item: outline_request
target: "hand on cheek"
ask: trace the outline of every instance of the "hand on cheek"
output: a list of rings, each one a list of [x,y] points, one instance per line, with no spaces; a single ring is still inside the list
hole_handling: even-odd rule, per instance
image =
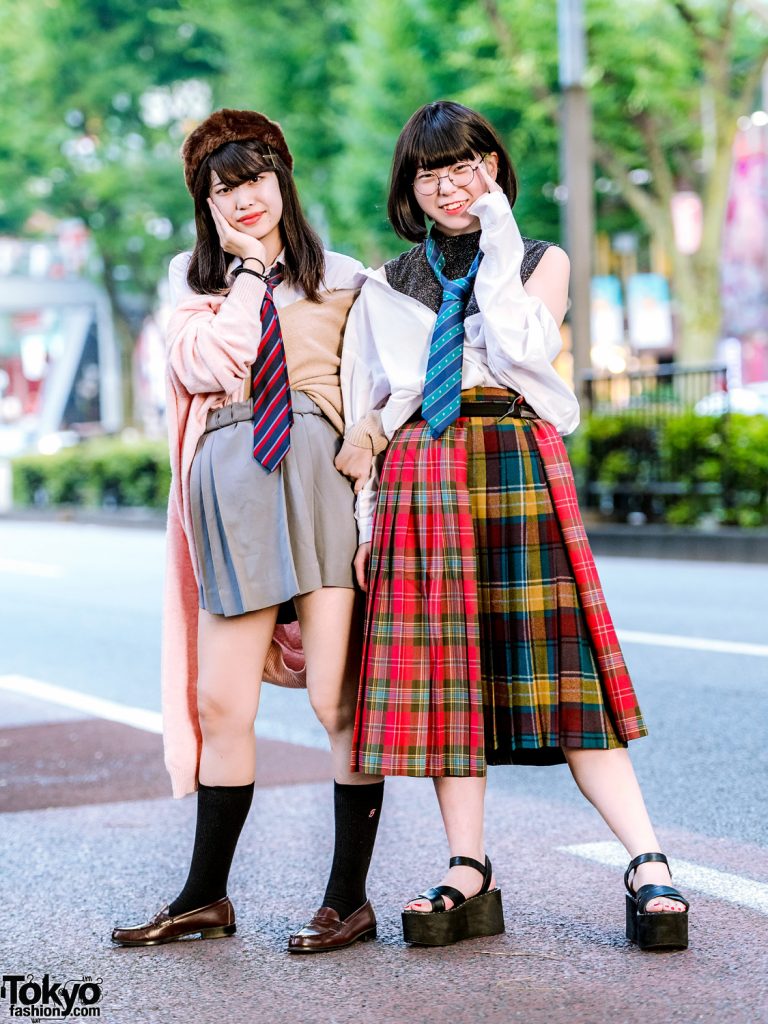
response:
[[[208,197],[208,204],[217,232],[222,249],[227,253],[244,259],[250,256],[258,258],[266,265],[266,251],[262,242],[245,233],[234,228],[219,209],[212,198]]]
[[[486,163],[483,160],[478,166],[477,174],[485,186],[487,192],[498,192],[503,191],[501,187],[491,175],[488,170]]]

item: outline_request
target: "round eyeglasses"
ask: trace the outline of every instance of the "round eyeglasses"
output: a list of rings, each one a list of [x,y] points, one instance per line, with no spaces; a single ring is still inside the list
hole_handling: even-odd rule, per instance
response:
[[[459,162],[451,166],[446,174],[440,176],[434,171],[423,170],[417,173],[413,183],[414,190],[421,195],[428,196],[437,193],[442,179],[448,179],[455,187],[465,187],[472,183],[477,169],[483,161],[482,156],[477,164],[473,165],[465,161]]]

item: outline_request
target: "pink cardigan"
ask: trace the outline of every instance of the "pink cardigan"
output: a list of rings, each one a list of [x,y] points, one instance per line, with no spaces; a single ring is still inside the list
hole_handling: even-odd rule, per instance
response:
[[[197,708],[197,639],[198,595],[197,570],[188,538],[192,538],[189,491],[191,465],[210,410],[241,399],[254,357],[254,339],[261,335],[259,311],[266,286],[255,276],[242,274],[238,277],[228,295],[189,295],[171,316],[167,330],[167,412],[172,478],[168,509],[166,567],[161,671],[165,763],[171,777],[174,798],[196,791],[201,739]],[[305,686],[304,661],[297,627],[277,627],[265,670],[265,678],[295,686]]]

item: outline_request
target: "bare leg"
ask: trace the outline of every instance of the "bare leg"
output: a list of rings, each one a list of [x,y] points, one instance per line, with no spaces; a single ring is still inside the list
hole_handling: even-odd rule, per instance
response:
[[[448,841],[450,856],[469,856],[484,864],[485,856],[484,833],[484,800],[486,785],[486,777],[438,777],[433,780]],[[453,886],[469,897],[478,893],[482,884],[482,878],[475,869],[465,866],[451,867],[439,883]],[[415,900],[408,903],[406,909],[428,912],[432,909],[427,900]],[[446,908],[452,907],[453,903],[448,897],[444,897]],[[492,879],[491,888],[496,883]]]
[[[264,666],[277,616],[277,608],[273,607],[231,618],[213,615],[200,609],[198,628],[198,709],[202,734],[202,749],[200,767],[200,781],[207,786],[237,786],[253,783],[255,775],[255,747],[254,724],[258,707]]]
[[[563,748],[569,767],[580,790],[601,815],[608,826],[625,847],[631,859],[641,853],[661,851],[628,752],[625,748],[595,750]],[[646,884],[669,884],[669,873],[663,863],[647,863],[638,868],[633,883],[635,890]],[[684,911],[684,906],[678,902],[660,897],[648,904],[648,911]]]
[[[298,614],[307,666],[307,685],[310,702],[318,719],[328,733],[331,746],[335,778],[338,783],[349,785],[363,785],[381,781],[381,777],[350,771],[350,755],[358,689],[360,656],[359,633],[352,628],[356,621],[354,617],[355,591],[345,588],[323,588],[294,599]]]

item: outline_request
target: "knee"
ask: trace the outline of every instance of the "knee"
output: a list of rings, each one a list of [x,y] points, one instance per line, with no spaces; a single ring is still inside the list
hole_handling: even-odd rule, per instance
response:
[[[354,723],[355,707],[354,702],[346,701],[331,701],[324,698],[317,698],[313,699],[310,697],[311,706],[318,720],[330,737],[338,735],[352,728]]]
[[[198,693],[197,707],[201,731],[205,737],[233,737],[252,731],[253,727],[254,717],[235,707],[219,694],[201,689]]]

